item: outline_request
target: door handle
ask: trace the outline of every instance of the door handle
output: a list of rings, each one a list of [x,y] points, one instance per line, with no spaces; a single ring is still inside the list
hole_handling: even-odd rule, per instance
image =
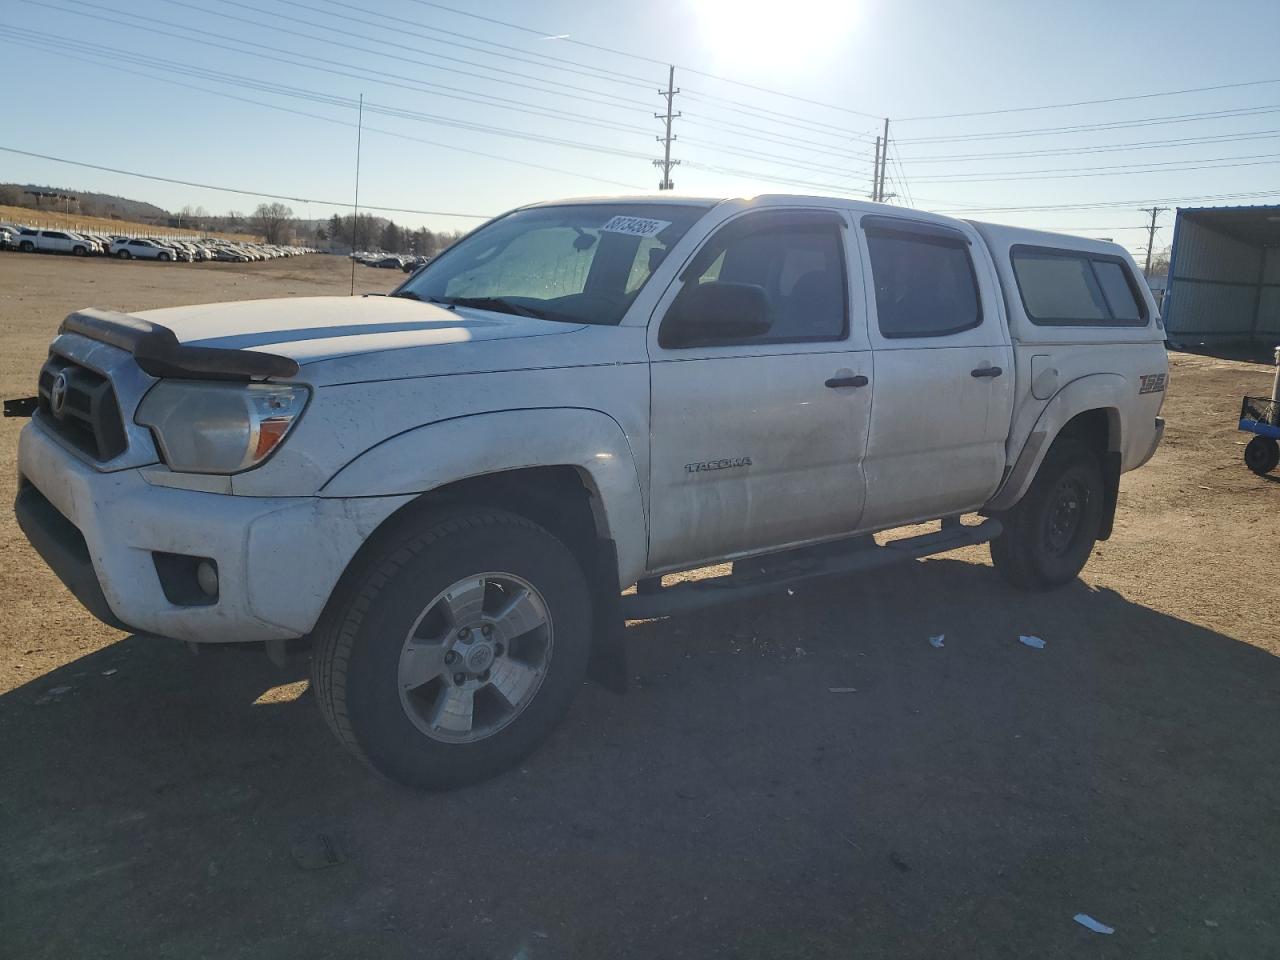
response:
[[[856,375],[852,376],[838,376],[830,378],[825,381],[825,386],[829,388],[850,387],[860,387],[868,385],[869,381],[867,377],[862,375]]]
[[[973,369],[970,375],[977,378],[995,378],[1002,375],[1002,368],[998,366],[990,366]]]

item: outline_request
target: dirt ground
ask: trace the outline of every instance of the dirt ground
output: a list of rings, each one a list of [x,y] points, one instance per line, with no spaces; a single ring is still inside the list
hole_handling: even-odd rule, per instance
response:
[[[1235,423],[1241,395],[1269,389],[1269,367],[1175,354],[1165,443],[1150,465],[1124,478],[1117,528],[1073,586],[1037,596],[1004,587],[980,547],[743,606],[628,627],[633,690],[621,697],[587,685],[563,727],[520,769],[481,786],[446,795],[420,795],[374,779],[336,748],[304,688],[305,662],[280,673],[260,655],[227,651],[192,656],[181,645],[119,635],[84,614],[22,539],[6,509],[0,528],[0,955],[17,957],[738,958],[1255,958],[1280,956],[1280,584],[1280,485],[1247,472]],[[25,396],[60,317],[84,304],[131,309],[223,299],[346,292],[350,267],[322,256],[252,265],[162,265],[0,254],[0,393]],[[0,499],[12,499],[17,421],[0,422]],[[359,267],[360,289],[386,290],[399,275]],[[1072,922],[1078,912],[1116,928],[1106,937]],[[1018,644],[1019,633],[1043,637],[1043,651]]]

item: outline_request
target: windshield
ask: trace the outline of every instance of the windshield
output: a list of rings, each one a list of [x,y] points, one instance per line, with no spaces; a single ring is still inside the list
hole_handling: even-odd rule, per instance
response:
[[[699,205],[665,205],[646,203],[556,205],[517,211],[490,223],[446,250],[393,294],[423,300],[564,321],[616,325],[669,250],[709,208]]]

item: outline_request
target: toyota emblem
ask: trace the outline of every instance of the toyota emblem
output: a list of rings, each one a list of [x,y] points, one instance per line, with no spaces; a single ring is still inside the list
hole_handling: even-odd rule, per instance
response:
[[[55,416],[61,417],[66,403],[68,387],[68,379],[65,371],[59,373],[54,380],[50,390],[50,409]]]

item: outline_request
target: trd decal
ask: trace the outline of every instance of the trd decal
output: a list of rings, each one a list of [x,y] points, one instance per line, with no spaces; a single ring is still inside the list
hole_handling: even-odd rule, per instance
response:
[[[1140,375],[1140,386],[1139,393],[1144,394],[1156,392],[1164,392],[1166,387],[1167,379],[1167,374],[1163,373],[1158,374]]]
[[[747,467],[752,465],[752,457],[741,457],[729,458],[693,463],[684,464],[685,471],[690,474],[702,472]]]

